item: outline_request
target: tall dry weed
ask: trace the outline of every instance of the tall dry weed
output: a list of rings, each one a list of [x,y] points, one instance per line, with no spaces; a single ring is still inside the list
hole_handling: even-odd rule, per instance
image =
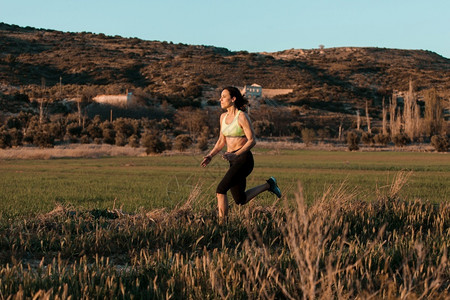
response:
[[[345,185],[330,188],[311,205],[306,205],[300,184],[297,194],[282,205],[263,207],[254,202],[242,209],[231,208],[228,223],[219,225],[215,209],[203,193],[201,184],[195,185],[187,201],[173,210],[141,211],[130,215],[116,209],[108,210],[77,211],[72,207],[59,207],[49,214],[9,224],[7,220],[0,219],[0,294],[2,298],[112,298],[193,299],[448,299],[450,276],[447,250],[450,245],[450,204],[445,202],[437,205],[418,200],[406,201],[401,198],[401,187],[405,184],[408,173],[397,174],[392,185],[378,192],[379,198],[373,202],[362,201],[356,190]]]

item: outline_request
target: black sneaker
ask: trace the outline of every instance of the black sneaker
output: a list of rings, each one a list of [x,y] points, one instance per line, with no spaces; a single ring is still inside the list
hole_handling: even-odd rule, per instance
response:
[[[267,182],[270,186],[269,191],[273,193],[279,198],[281,198],[281,191],[277,184],[276,179],[274,177],[270,177],[267,181]]]

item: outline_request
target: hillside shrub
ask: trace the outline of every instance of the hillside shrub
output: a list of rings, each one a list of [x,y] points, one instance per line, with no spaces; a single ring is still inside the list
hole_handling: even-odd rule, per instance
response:
[[[395,146],[399,147],[403,147],[410,143],[411,141],[409,137],[404,133],[398,133],[392,137],[392,141],[394,142]]]
[[[314,130],[315,129],[308,128],[304,128],[306,129],[302,129],[301,133],[303,142],[308,146],[313,142],[314,142],[316,138],[316,134]]]
[[[431,139],[431,144],[435,149],[436,151],[441,152],[447,152],[449,148],[449,144],[450,145],[448,137],[443,135],[433,135]]]
[[[178,135],[175,139],[174,145],[175,149],[182,152],[189,148],[192,144],[193,142],[190,136],[186,134],[180,134],[182,135]]]
[[[359,146],[360,138],[357,132],[353,131],[349,131],[347,134],[346,139],[347,139],[348,149],[351,151],[355,151],[359,150]]]
[[[161,140],[157,131],[147,131],[142,135],[141,142],[142,146],[146,148],[146,151],[147,155],[151,153],[162,153],[165,149],[165,145]]]

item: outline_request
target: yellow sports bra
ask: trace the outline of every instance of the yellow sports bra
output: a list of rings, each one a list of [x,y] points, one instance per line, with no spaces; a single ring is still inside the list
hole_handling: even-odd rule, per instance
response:
[[[221,128],[221,130],[222,134],[226,137],[244,137],[245,135],[244,130],[239,126],[238,119],[239,115],[241,111],[239,109],[238,111],[232,122],[230,124],[226,124],[226,117],[228,116],[228,112],[222,121]]]

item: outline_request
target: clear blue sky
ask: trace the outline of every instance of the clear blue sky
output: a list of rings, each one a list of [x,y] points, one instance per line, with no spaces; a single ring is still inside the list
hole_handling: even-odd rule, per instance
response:
[[[362,47],[366,46],[407,49],[417,49],[430,50],[450,59],[450,0],[257,0],[64,0],[0,0],[0,21],[10,24],[74,32],[83,31],[128,37],[136,37],[147,40],[169,41],[195,45],[210,45],[227,48],[234,51],[245,50],[252,52],[266,51],[270,52],[288,49],[311,49],[323,44],[326,48],[331,47],[351,46]]]

